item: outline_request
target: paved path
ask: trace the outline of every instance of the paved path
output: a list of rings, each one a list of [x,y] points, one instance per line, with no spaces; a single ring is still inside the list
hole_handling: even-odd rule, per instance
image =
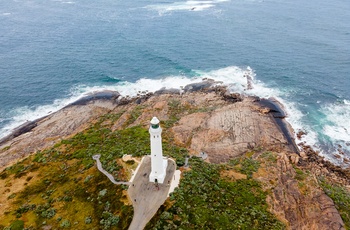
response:
[[[124,184],[125,185],[130,185],[130,182],[119,182],[115,181],[114,177],[102,168],[102,165],[99,159],[100,157],[99,153],[98,155],[94,155],[93,158],[97,163],[97,167],[99,171],[106,175],[113,184],[120,185]]]
[[[142,230],[151,219],[155,215],[159,208],[164,202],[167,198],[170,185],[171,181],[174,180],[174,174],[176,167],[175,163],[172,159],[168,159],[168,163],[166,175],[164,182],[164,184],[158,184],[158,188],[155,183],[149,182],[149,175],[151,171],[151,160],[150,156],[145,156],[138,170],[132,183],[129,187],[128,192],[129,196],[132,200],[133,205],[134,209],[134,215],[129,230]]]

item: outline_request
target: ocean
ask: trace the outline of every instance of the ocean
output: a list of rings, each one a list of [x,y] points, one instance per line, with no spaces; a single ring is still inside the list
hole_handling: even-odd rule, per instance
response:
[[[223,82],[231,91],[268,98],[275,97],[284,104],[290,122],[296,132],[301,130],[307,133],[300,141],[310,145],[328,159],[343,166],[343,158],[350,158],[350,7],[348,0],[233,0],[151,1],[139,0],[131,1],[109,0],[2,0],[0,4],[0,138],[10,133],[12,129],[28,120],[33,120],[54,112],[87,94],[102,90],[117,90],[123,95],[133,96],[142,90],[152,92],[163,87],[175,88],[207,78]],[[243,74],[249,74],[253,80],[253,90],[246,90],[247,81]]]

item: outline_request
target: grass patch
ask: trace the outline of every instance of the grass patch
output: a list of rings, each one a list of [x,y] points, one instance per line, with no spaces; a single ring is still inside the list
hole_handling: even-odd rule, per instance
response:
[[[172,99],[168,102],[169,114],[169,119],[165,121],[164,120],[164,124],[165,128],[169,128],[173,126],[176,122],[180,120],[182,114],[185,108],[182,106],[181,101]]]
[[[229,161],[228,166],[233,166],[233,168],[243,174],[247,175],[248,179],[251,179],[254,172],[257,172],[260,166],[260,162],[251,158],[243,157],[239,157],[241,158],[236,158]]]
[[[8,150],[12,147],[11,146],[7,146],[3,148],[0,150],[0,152],[3,152]]]
[[[295,173],[296,171],[295,179],[301,181],[305,180],[307,178],[307,174],[305,173],[300,169],[295,167]]]
[[[9,229],[12,230],[23,230],[24,228],[24,222],[21,220],[16,220],[12,222]]]
[[[261,158],[266,159],[268,161],[273,162],[271,163],[276,163],[277,161],[277,159],[276,154],[273,153],[269,151],[265,152],[261,155]]]

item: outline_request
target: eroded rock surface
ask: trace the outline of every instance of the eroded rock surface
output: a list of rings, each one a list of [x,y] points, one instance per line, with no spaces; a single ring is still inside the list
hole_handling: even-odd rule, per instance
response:
[[[238,102],[233,104],[227,104],[209,113],[200,113],[192,114],[182,117],[178,124],[172,130],[175,136],[175,141],[183,145],[189,144],[192,153],[196,154],[203,151],[208,154],[210,162],[219,163],[227,162],[230,159],[258,146],[274,149],[281,149],[289,145],[284,135],[280,132],[273,119],[269,114],[265,114],[255,109],[256,104],[252,98],[245,98],[242,102]]]
[[[271,211],[277,215],[281,220],[285,222],[290,229],[345,229],[344,224],[333,202],[317,185],[317,181],[309,181],[306,183],[310,184],[315,183],[310,190],[306,184],[303,192],[303,190],[295,178],[295,170],[290,162],[290,158],[284,153],[282,153],[278,156],[277,163],[277,168],[274,169],[270,168],[270,170],[275,172],[275,174],[271,173],[271,176],[275,175],[275,180],[277,180],[277,185],[273,188],[273,192],[269,200],[271,207]]]
[[[0,144],[0,169],[7,165],[32,153],[52,146],[59,141],[79,132],[87,128],[93,120],[113,109],[116,105],[114,101],[108,100],[96,100],[83,105],[72,105],[35,122],[36,126],[32,128],[27,132],[26,132]]]

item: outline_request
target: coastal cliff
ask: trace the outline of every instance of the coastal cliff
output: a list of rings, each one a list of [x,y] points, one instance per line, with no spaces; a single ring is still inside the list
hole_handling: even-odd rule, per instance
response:
[[[175,190],[146,227],[146,229],[174,229],[178,228],[195,229],[203,228],[246,229],[350,229],[350,170],[332,165],[307,146],[296,146],[292,129],[284,119],[285,115],[278,102],[254,97],[248,97],[228,92],[225,87],[215,86],[210,80],[187,86],[182,91],[162,89],[154,93],[145,93],[133,98],[122,97],[116,92],[107,91],[86,97],[48,116],[25,124],[0,141],[0,226],[15,229],[20,225],[28,229],[86,228],[105,229],[127,229],[131,222],[133,211],[125,186],[112,184],[97,171],[91,155],[101,154],[101,161],[105,168],[119,180],[128,180],[137,163],[133,161],[124,163],[121,159],[124,154],[131,154],[136,158],[149,154],[149,137],[147,131],[150,118],[157,115],[163,129],[164,155],[174,158],[183,175],[179,187]],[[208,157],[204,160],[197,158],[200,153],[206,153]],[[185,158],[189,158],[189,166],[185,165]]]

